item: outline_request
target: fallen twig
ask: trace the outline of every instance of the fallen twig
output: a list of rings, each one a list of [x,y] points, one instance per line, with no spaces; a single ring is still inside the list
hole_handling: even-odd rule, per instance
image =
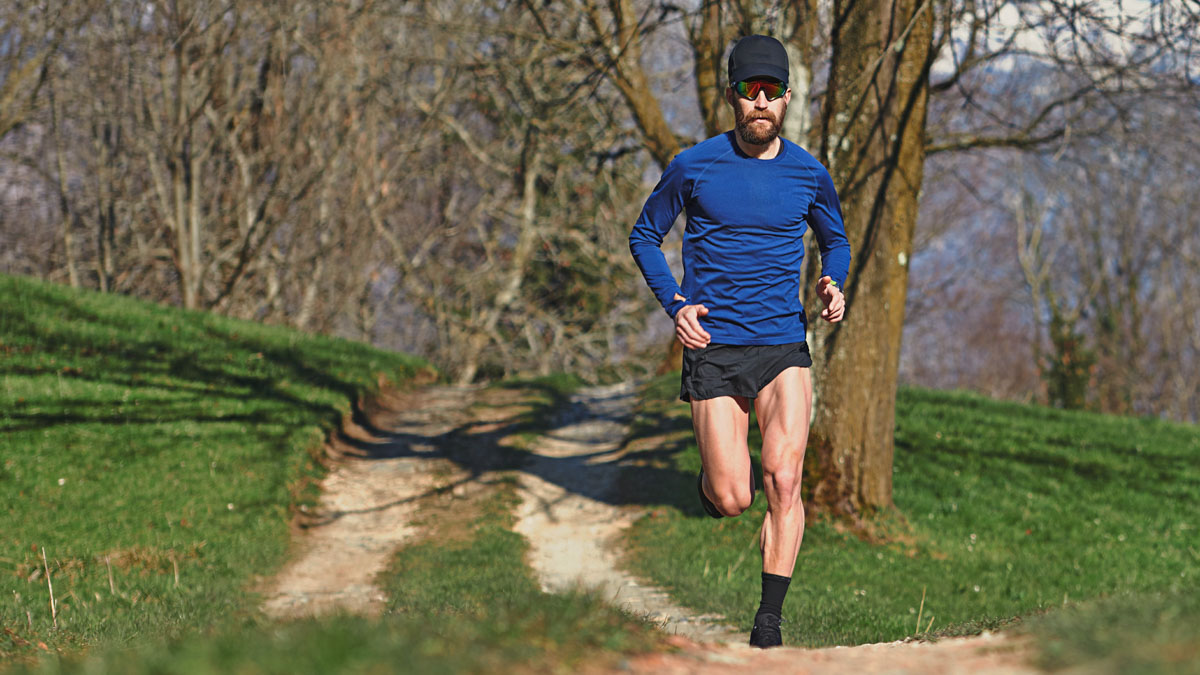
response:
[[[52,615],[53,628],[57,630],[56,606],[50,573],[48,567],[48,563],[44,546],[41,548],[50,597],[50,604]]]

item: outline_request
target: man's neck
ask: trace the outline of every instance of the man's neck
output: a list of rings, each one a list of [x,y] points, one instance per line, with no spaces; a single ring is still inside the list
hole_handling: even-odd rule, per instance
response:
[[[742,139],[741,134],[735,133],[734,136],[739,147],[744,154],[755,159],[767,160],[775,158],[778,154],[781,146],[781,139],[777,136],[768,143],[759,145],[746,142]]]

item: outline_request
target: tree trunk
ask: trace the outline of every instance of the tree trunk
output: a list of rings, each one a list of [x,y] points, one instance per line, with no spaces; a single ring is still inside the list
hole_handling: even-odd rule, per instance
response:
[[[57,182],[61,219],[62,237],[65,255],[65,261],[69,283],[72,288],[80,288],[80,283],[74,253],[74,239],[72,229],[73,222],[70,203],[68,197],[68,187],[61,132],[58,125],[58,107],[53,88],[49,88],[49,102],[51,121],[51,131],[53,136],[55,149]]]
[[[848,307],[844,321],[830,327],[817,317],[818,306],[809,309],[820,339],[814,343],[819,383],[817,409],[810,439],[807,472],[812,488],[810,505],[818,511],[855,515],[891,506],[895,396],[908,273],[922,177],[932,11],[927,0],[834,0],[833,65],[823,110],[820,158],[829,167],[842,201],[847,233],[854,256],[846,289]]]
[[[706,138],[718,135],[732,126],[733,118],[732,113],[724,98],[726,73],[723,58],[725,48],[735,34],[733,25],[723,21],[721,3],[714,2],[700,9],[701,16],[699,24],[689,37],[695,61],[694,70],[699,107],[704,123]]]

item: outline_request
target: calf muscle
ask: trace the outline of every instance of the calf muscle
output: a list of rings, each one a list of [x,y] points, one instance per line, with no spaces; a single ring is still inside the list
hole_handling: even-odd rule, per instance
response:
[[[811,372],[805,368],[788,368],[762,390],[756,401],[756,411],[763,440],[762,451],[763,481],[768,507],[760,539],[764,572],[784,576],[791,576],[802,539],[805,523],[801,492],[802,471],[812,402]]]

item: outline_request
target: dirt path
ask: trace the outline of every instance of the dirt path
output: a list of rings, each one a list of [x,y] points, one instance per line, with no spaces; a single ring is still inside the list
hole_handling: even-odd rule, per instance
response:
[[[458,426],[475,393],[473,389],[445,387],[424,391],[417,406],[398,405],[381,418],[392,433],[384,439],[360,427],[350,429],[338,448],[345,453],[322,482],[320,503],[295,544],[292,560],[280,573],[262,584],[263,612],[278,619],[311,616],[342,610],[358,614],[377,615],[383,607],[384,595],[374,583],[374,577],[384,570],[396,549],[417,531],[410,524],[417,500],[463,477],[463,472],[442,456],[435,440]]]
[[[935,642],[903,642],[822,649],[785,648],[763,651],[745,646],[746,634],[722,624],[720,616],[700,616],[671,602],[663,591],[642,583],[621,569],[616,543],[622,530],[641,514],[636,508],[616,506],[615,483],[621,470],[620,447],[632,415],[635,389],[630,385],[586,388],[574,396],[552,430],[531,443],[532,458],[515,466],[492,466],[486,452],[479,455],[450,446],[455,443],[497,443],[512,415],[504,400],[472,388],[435,387],[389,403],[393,410],[374,419],[389,430],[385,438],[358,428],[347,445],[350,452],[326,477],[318,510],[297,542],[293,561],[277,576],[262,583],[265,613],[282,618],[321,614],[339,609],[364,614],[378,614],[385,598],[372,579],[385,568],[392,553],[416,532],[410,523],[419,499],[452,487],[455,492],[486,482],[493,471],[518,471],[522,500],[515,529],[530,541],[530,564],[545,590],[556,593],[575,586],[592,588],[614,603],[654,620],[680,649],[674,653],[642,655],[622,664],[622,673],[734,673],[750,669],[784,673],[888,673],[1024,675],[1039,672],[1028,665],[1029,645],[1006,635],[988,635]]]
[[[619,568],[616,540],[639,514],[636,510],[613,506],[620,466],[618,450],[625,436],[634,405],[633,385],[588,388],[575,395],[558,425],[533,445],[534,458],[521,472],[521,492],[523,499],[515,529],[530,541],[530,563],[546,591],[559,592],[577,585],[597,591],[612,602],[659,624],[666,633],[701,642],[734,643],[742,639],[720,623],[720,616],[698,615],[672,603],[663,591],[643,584]]]
[[[671,602],[664,592],[640,582],[620,569],[616,544],[622,530],[641,514],[635,509],[612,506],[621,467],[619,449],[632,415],[635,393],[633,385],[589,388],[577,393],[556,426],[533,445],[534,459],[521,472],[522,505],[516,529],[531,542],[530,563],[546,591],[556,592],[575,586],[591,587],[632,612],[650,617],[683,648],[677,653],[642,656],[623,664],[622,672],[649,673],[740,673],[749,669],[762,672],[843,674],[874,673],[1026,675],[1039,672],[1027,665],[1028,645],[1007,636],[992,634],[933,642],[900,642],[820,649],[785,648],[762,651],[746,646],[747,634],[722,625],[720,616],[700,616]]]
[[[624,664],[622,671],[635,673],[721,675],[748,672],[786,673],[796,675],[850,675],[869,674],[892,675],[1035,675],[1041,672],[1029,665],[1029,645],[1005,635],[985,634],[976,637],[947,639],[936,642],[897,642],[817,649],[783,648],[759,650],[748,647],[721,647],[701,645],[686,645],[676,653],[641,656]]]

